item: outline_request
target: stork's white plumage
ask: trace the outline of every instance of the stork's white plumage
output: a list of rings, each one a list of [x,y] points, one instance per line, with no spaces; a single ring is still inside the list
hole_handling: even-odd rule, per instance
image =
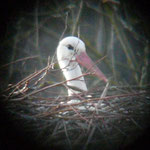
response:
[[[73,36],[69,36],[60,41],[58,46],[57,49],[57,57],[60,68],[61,68],[66,79],[67,81],[68,79],[67,85],[73,88],[69,88],[68,91],[68,95],[70,96],[81,92],[82,91],[87,91],[87,87],[83,75],[82,77],[82,72],[80,67],[79,64],[87,68],[92,73],[93,73],[101,79],[107,82],[107,78],[105,76],[99,69],[92,61],[88,56],[86,52],[85,43],[78,38]],[[71,80],[74,79],[76,80]],[[72,81],[69,81],[70,80]]]

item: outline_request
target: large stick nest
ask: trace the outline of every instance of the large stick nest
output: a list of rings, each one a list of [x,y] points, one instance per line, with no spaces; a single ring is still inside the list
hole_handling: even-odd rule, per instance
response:
[[[83,93],[73,96],[69,97],[66,95],[56,95],[45,97],[46,92],[52,90],[52,88],[62,85],[66,83],[66,81],[50,85],[38,86],[34,90],[29,88],[29,83],[34,81],[34,85],[38,85],[47,73],[50,68],[49,66],[31,75],[19,82],[15,85],[11,85],[8,89],[4,91],[3,96],[5,98],[6,108],[11,116],[12,120],[16,127],[21,125],[21,132],[23,132],[27,135],[32,135],[37,143],[42,147],[46,148],[59,147],[66,149],[93,149],[97,148],[104,149],[116,149],[123,148],[136,140],[137,135],[142,135],[145,130],[149,125],[148,117],[150,113],[149,107],[150,105],[150,96],[148,87],[142,87],[144,88],[125,86],[127,87],[119,86],[112,86],[108,87],[106,96],[101,98],[100,96],[103,91],[104,87],[95,88],[87,93]],[[78,99],[78,101],[74,103],[66,103],[73,99]],[[44,76],[39,76],[41,77],[35,79],[39,74],[43,74],[44,71]],[[36,141],[41,141],[39,143]]]

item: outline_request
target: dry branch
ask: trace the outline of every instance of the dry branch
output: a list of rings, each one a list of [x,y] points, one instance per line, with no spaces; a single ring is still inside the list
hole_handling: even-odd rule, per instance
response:
[[[39,55],[35,55],[37,56],[31,56],[23,58],[17,60],[4,65],[0,66],[0,69],[7,67],[10,65],[23,61],[29,60],[32,59],[39,57]]]

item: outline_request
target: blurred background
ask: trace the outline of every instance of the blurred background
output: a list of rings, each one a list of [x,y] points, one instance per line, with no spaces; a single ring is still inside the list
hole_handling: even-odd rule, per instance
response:
[[[1,53],[0,57],[1,75],[1,89],[6,88],[8,84],[13,84],[19,81],[31,73],[46,66],[48,57],[52,58],[54,54],[60,38],[71,35],[78,36],[85,42],[87,51],[91,58],[95,61],[105,56],[106,58],[98,65],[108,78],[116,85],[125,85],[144,86],[149,83],[149,59],[150,55],[149,48],[149,34],[148,11],[146,8],[141,11],[140,3],[133,1],[128,2],[108,0],[94,1],[50,1],[52,2],[46,1],[29,2],[25,3],[13,2],[9,2],[8,8],[4,7],[4,12],[10,16],[3,23],[5,30],[1,29],[4,36],[1,36]],[[51,76],[48,80],[54,82],[56,76],[51,75]],[[28,57],[30,58],[23,61],[16,62],[14,61]],[[145,2],[142,2],[143,8],[146,6]]]
[[[59,68],[55,57],[55,53],[59,40],[64,37],[72,35],[80,37],[85,43],[87,52],[92,59],[95,62],[101,58],[105,57],[98,65],[105,75],[110,79],[111,85],[119,86],[140,87],[148,87],[150,82],[150,43],[149,45],[150,33],[149,12],[148,1],[126,0],[127,1],[119,0],[77,0],[79,1],[71,0],[62,1],[58,0],[53,1],[45,0],[30,1],[7,1],[0,6],[2,13],[0,29],[1,33],[0,42],[1,40],[0,49],[0,90],[2,91],[7,88],[9,84],[15,84],[31,74],[47,66],[48,61],[48,57],[55,62],[55,69]],[[47,75],[44,80],[49,84],[56,83],[65,80],[60,71],[54,71]],[[95,77],[90,76],[85,78],[90,90],[93,86],[105,85]],[[67,92],[58,87],[54,94],[65,93]],[[51,96],[50,91],[47,96]]]

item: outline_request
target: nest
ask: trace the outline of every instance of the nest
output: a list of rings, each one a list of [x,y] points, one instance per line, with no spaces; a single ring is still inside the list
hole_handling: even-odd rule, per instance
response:
[[[59,148],[68,150],[69,149],[96,149],[98,148],[102,150],[124,148],[135,141],[138,136],[142,135],[149,125],[148,117],[150,113],[149,107],[150,105],[150,101],[149,86],[143,88],[126,86],[109,86],[105,97],[99,97],[105,88],[104,86],[96,88],[93,90],[73,96],[59,95],[55,95],[47,97],[44,97],[46,91],[58,86],[66,83],[66,81],[49,85],[39,86],[38,85],[52,67],[49,65],[40,71],[34,73],[16,84],[11,86],[3,92],[3,99],[5,95],[6,108],[10,115],[10,117],[15,125],[18,129],[21,123],[21,132],[24,132],[26,136],[31,135],[31,140],[34,140],[39,145],[41,149]],[[31,81],[33,85],[33,80],[36,88],[31,90],[30,88]],[[79,100],[74,103],[67,103],[72,100]]]

